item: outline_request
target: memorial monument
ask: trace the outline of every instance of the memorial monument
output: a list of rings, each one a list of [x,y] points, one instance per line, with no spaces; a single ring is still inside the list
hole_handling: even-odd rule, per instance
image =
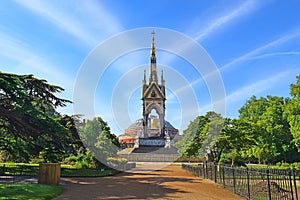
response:
[[[143,118],[138,120],[127,128],[125,131],[125,134],[119,136],[119,141],[122,145],[124,149],[130,147],[134,149],[132,152],[138,153],[141,152],[149,152],[155,149],[160,148],[169,149],[169,151],[160,151],[163,153],[168,153],[177,154],[177,151],[175,147],[173,147],[174,139],[176,140],[176,136],[178,136],[178,130],[172,126],[169,122],[165,120],[166,104],[166,92],[165,81],[163,75],[163,71],[161,71],[159,81],[158,74],[158,69],[156,59],[156,52],[155,43],[154,32],[152,32],[152,41],[150,53],[150,64],[147,82],[147,73],[144,69],[144,76],[142,82],[142,102],[143,108],[142,112]]]

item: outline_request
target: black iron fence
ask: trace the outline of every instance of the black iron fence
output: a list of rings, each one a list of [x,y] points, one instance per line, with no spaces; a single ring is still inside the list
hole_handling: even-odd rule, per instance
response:
[[[183,164],[182,168],[197,176],[212,180],[217,183],[223,185],[224,188],[228,189],[237,194],[250,200],[254,199],[265,200],[263,199],[270,200],[299,200],[299,193],[300,171],[294,170],[265,169],[253,169],[233,167],[226,166],[222,165],[218,165],[211,163],[205,163],[197,165]]]
[[[38,172],[38,166],[34,166],[18,165],[12,166],[14,167],[6,166],[5,164],[1,166],[0,167],[0,183],[17,183],[27,180],[27,182],[35,182]]]

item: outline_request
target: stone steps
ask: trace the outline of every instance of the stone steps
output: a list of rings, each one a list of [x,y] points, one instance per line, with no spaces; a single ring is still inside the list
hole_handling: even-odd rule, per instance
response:
[[[178,149],[173,146],[171,146],[171,148],[158,147],[152,146],[140,146],[139,148],[135,148],[131,153],[137,153],[146,154],[144,153],[153,154],[172,154],[176,155],[178,154],[177,150]]]

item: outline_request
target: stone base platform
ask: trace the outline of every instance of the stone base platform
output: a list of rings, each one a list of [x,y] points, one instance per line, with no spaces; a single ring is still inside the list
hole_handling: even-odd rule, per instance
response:
[[[139,148],[135,148],[131,153],[135,153],[148,154],[173,154],[177,155],[178,154],[177,150],[178,149],[173,146],[170,147],[172,148],[166,148],[158,146],[140,146]]]
[[[179,157],[177,150],[178,149],[173,146],[170,147],[172,148],[167,148],[156,146],[140,146],[139,148],[135,148],[127,153],[128,154],[124,153],[127,151],[121,151],[123,152],[118,155],[121,157],[128,159],[128,161],[133,162],[172,162],[176,161]]]
[[[166,142],[166,140],[165,139],[153,138],[149,138],[145,139],[143,138],[139,138],[139,146],[143,146],[156,147],[164,147]]]

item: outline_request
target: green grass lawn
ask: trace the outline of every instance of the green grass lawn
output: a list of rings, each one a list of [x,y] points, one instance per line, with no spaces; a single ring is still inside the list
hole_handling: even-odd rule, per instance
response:
[[[118,173],[119,172],[115,170],[105,169],[68,169],[62,168],[61,171],[61,177],[97,177],[110,176],[114,175]]]
[[[0,184],[0,200],[6,200],[10,199],[21,200],[27,199],[25,200],[47,200],[51,199],[56,196],[57,196],[63,192],[63,188],[55,185],[51,185],[33,184]]]
[[[92,169],[76,168],[75,166],[62,164],[61,167],[61,177],[96,177],[109,176],[117,174],[118,172],[117,170],[104,168],[100,169]],[[0,175],[17,175],[15,176],[21,175],[32,176],[36,176],[38,175],[39,165],[37,164],[14,163],[13,163],[0,163]]]

